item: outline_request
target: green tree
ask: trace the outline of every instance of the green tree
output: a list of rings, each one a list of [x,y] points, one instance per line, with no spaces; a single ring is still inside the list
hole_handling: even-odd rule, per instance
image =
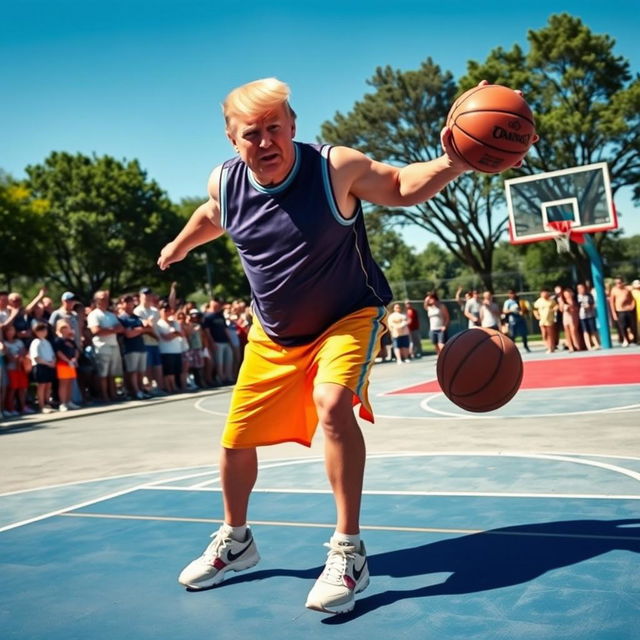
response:
[[[15,280],[26,276],[35,278],[42,275],[44,265],[45,245],[44,213],[47,207],[47,202],[33,198],[28,188],[22,183],[16,181],[6,174],[0,171],[0,247],[0,272],[2,280],[2,286],[11,289]]]
[[[166,195],[154,180],[149,180],[137,161],[119,161],[109,156],[91,157],[54,151],[42,164],[27,166],[27,185],[34,197],[48,202],[44,223],[47,231],[47,248],[42,257],[48,259],[49,276],[52,281],[87,298],[98,289],[107,288],[114,294],[137,289],[142,285],[162,285],[189,269],[180,264],[171,274],[163,274],[155,265],[161,247],[178,232],[181,222]]]
[[[613,52],[615,42],[610,37],[593,34],[578,18],[562,14],[551,16],[547,27],[528,33],[529,51],[515,45],[510,51],[497,47],[483,63],[469,61],[467,73],[457,86],[449,72],[444,72],[429,58],[415,71],[402,72],[380,67],[368,83],[374,90],[362,98],[346,116],[338,112],[332,121],[322,124],[321,135],[329,142],[352,146],[380,161],[401,164],[431,159],[440,154],[439,133],[449,107],[456,96],[484,79],[522,89],[536,114],[537,127],[541,138],[523,168],[500,176],[465,174],[428,202],[410,209],[389,211],[398,220],[411,222],[433,233],[457,259],[478,274],[486,287],[492,288],[494,248],[506,229],[503,177],[605,161],[609,164],[614,194],[623,185],[635,185],[635,197],[640,200],[640,135],[640,80],[630,74],[628,62]],[[579,271],[587,271],[586,257],[582,256]]]
[[[517,44],[509,51],[499,48],[492,51],[484,63],[469,62],[467,75],[459,81],[463,89],[472,87],[481,79],[522,89],[535,114],[540,140],[528,157],[522,173],[537,173],[607,161],[614,198],[619,188],[630,185],[635,187],[635,200],[640,200],[640,76],[631,74],[629,62],[614,52],[615,40],[608,35],[595,34],[578,18],[564,13],[550,16],[547,27],[528,33],[529,50],[525,53]],[[580,274],[589,274],[589,260],[580,246],[572,245],[573,260]],[[596,234],[596,243],[601,252],[606,249],[605,234]]]

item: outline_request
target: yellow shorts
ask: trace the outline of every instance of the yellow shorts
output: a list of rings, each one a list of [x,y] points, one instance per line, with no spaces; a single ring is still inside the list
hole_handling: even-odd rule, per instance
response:
[[[350,389],[354,394],[353,405],[361,404],[359,416],[373,422],[373,416],[368,397],[369,372],[378,352],[382,334],[387,332],[385,307],[367,307],[351,314],[336,322],[313,342],[302,346],[284,347],[275,343],[267,336],[255,317],[249,333],[244,359],[232,397],[229,414],[221,442],[224,448],[244,448],[274,444],[290,441],[310,446],[318,421],[313,395],[313,386],[324,383],[335,383]]]

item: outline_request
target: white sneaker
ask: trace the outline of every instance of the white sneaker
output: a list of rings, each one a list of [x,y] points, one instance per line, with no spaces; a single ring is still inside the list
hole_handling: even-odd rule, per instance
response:
[[[239,542],[231,538],[227,529],[223,524],[218,531],[211,535],[212,541],[200,557],[190,563],[180,574],[178,581],[191,590],[200,590],[210,588],[222,582],[227,571],[240,571],[254,566],[259,562],[260,558],[250,529],[248,527],[244,542]]]
[[[351,544],[336,542],[332,539],[329,543],[324,543],[330,550],[328,554],[325,568],[308,595],[306,603],[307,608],[329,613],[345,613],[353,610],[355,603],[355,594],[364,590],[369,585],[369,574],[364,543],[362,541],[359,551]]]
[[[67,405],[63,403],[62,402],[59,406],[59,411],[62,412],[66,412],[70,410],[70,407]]]

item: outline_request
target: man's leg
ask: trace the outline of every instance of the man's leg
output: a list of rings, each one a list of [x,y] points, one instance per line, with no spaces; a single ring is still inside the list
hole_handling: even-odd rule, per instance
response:
[[[317,409],[319,421],[325,435],[325,464],[328,478],[333,489],[337,515],[336,530],[346,534],[359,534],[359,518],[366,452],[364,439],[353,412],[352,391],[340,385],[327,383],[316,386],[314,390],[314,401]]]
[[[220,459],[220,474],[223,493],[224,513],[225,523],[232,527],[238,527],[246,524],[249,498],[257,477],[257,454],[255,448],[237,449],[230,449],[222,447]]]
[[[317,385],[314,390],[314,401],[325,438],[325,463],[328,477],[333,490],[337,514],[336,530],[327,546],[330,550],[324,570],[309,593],[306,604],[308,608],[331,613],[344,613],[353,610],[355,594],[365,589],[369,583],[369,574],[364,546],[359,535],[359,520],[366,452],[363,436],[353,413],[352,399],[354,393],[338,384],[326,383]]]
[[[224,524],[211,536],[213,540],[207,547],[202,555],[188,565],[181,573],[178,579],[181,584],[192,590],[206,589],[221,583],[228,571],[240,571],[254,566],[260,559],[252,534],[246,524],[249,498],[257,477],[257,457],[255,448],[237,449],[222,448],[220,460],[220,469],[224,507]]]

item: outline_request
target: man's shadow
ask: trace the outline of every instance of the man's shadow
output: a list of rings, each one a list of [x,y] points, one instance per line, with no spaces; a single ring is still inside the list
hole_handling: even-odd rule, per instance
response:
[[[424,576],[434,573],[450,573],[443,582],[408,590],[391,590],[358,599],[353,613],[323,619],[326,624],[340,624],[359,617],[366,613],[404,599],[443,595],[463,594],[496,589],[527,582],[549,571],[581,562],[613,550],[640,552],[640,518],[608,521],[592,520],[578,520],[527,524],[490,530],[480,533],[445,539],[433,543],[368,556],[371,576],[385,575],[397,578]],[[317,578],[323,567],[314,567],[309,569],[299,570],[274,569],[254,572],[229,579],[227,583],[258,580],[275,576],[287,576],[309,579]]]

